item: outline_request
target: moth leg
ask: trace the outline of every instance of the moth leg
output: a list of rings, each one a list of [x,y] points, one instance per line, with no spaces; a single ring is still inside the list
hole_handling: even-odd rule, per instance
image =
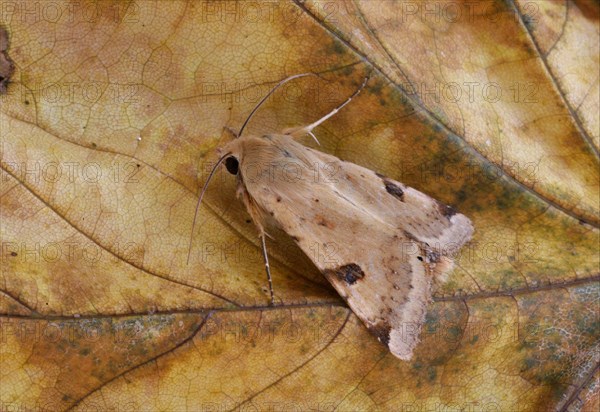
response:
[[[364,78],[364,79],[360,87],[344,102],[329,113],[316,121],[308,125],[295,128],[285,131],[284,134],[289,135],[295,138],[301,137],[307,134],[309,134],[319,143],[315,136],[312,134],[312,130],[333,116],[337,113],[352,100],[355,96],[359,94],[365,86],[368,80],[369,80],[369,76]]]
[[[269,285],[270,297],[270,305],[274,307],[274,295],[272,283],[272,279],[270,271],[270,267],[266,248],[266,240],[265,242],[266,237],[264,232],[261,232],[260,236],[262,245],[262,248],[265,265],[266,272]]]
[[[318,145],[320,146],[320,143],[316,136],[314,135],[312,131],[308,131],[308,133],[314,140],[317,144]]]

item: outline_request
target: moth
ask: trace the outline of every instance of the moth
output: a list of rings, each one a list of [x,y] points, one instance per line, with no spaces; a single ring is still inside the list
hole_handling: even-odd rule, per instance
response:
[[[296,139],[309,135],[318,143],[313,130],[348,104],[364,87],[369,78],[342,104],[312,124],[262,136],[242,135],[243,130],[254,113],[277,88],[289,81],[312,73],[306,73],[289,77],[281,81],[260,101],[247,118],[235,139],[225,145],[200,194],[192,226],[188,260],[199,206],[210,180],[220,164],[224,163],[228,172],[237,177],[237,197],[243,202],[260,236],[272,306],[274,296],[265,238],[267,226],[273,224],[286,232],[312,261],[371,332],[397,357],[403,360],[410,360],[424,322],[433,282],[442,283],[453,266],[453,256],[471,237],[474,229],[470,220],[450,207],[415,189],[368,169],[302,145]],[[315,170],[332,170],[327,176],[315,174]]]

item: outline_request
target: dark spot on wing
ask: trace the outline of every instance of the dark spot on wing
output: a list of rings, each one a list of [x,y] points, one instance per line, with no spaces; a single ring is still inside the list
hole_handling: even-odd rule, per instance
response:
[[[357,264],[351,263],[351,264],[340,266],[339,268],[332,270],[327,270],[328,273],[333,275],[339,279],[350,285],[356,284],[357,280],[363,279],[365,275],[361,268]]]
[[[377,337],[379,341],[387,346],[389,345],[390,338],[391,326],[385,321],[381,321],[373,325],[366,326],[372,334]]]
[[[300,238],[296,236],[291,236],[291,237],[295,242],[299,242],[300,240]]]
[[[282,151],[284,156],[288,158],[292,158],[292,156],[287,150],[283,149]]]
[[[402,188],[400,187],[390,179],[376,172],[375,172],[378,177],[381,178],[385,186],[386,191],[395,197],[402,201],[404,201],[404,192]]]
[[[282,199],[281,196],[277,196],[276,200],[277,202],[281,202]]]
[[[431,250],[427,250],[426,253],[426,259],[428,263],[438,263],[440,260],[440,254],[437,252]]]
[[[400,187],[393,183],[389,181],[384,180],[386,191],[395,197],[402,201],[404,201],[403,196],[404,196],[404,192]]]
[[[452,207],[444,204],[440,202],[437,202],[438,209],[442,215],[448,218],[449,220],[449,218],[457,213],[455,209]]]
[[[315,217],[316,219],[317,224],[320,226],[326,227],[330,229],[333,229],[334,227],[333,223],[323,217],[319,215]]]

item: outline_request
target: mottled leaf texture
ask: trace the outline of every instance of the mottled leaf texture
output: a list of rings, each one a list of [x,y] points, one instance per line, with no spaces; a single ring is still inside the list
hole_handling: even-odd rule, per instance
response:
[[[77,1],[4,1],[0,2],[0,119],[1,145],[0,410],[205,411],[249,410],[324,411],[591,411],[599,408],[599,67],[599,2],[594,0],[396,1]],[[198,216],[188,265],[186,259],[197,195],[222,147],[260,99],[283,77],[306,72],[319,73],[286,84],[256,113],[244,133],[263,134],[313,122],[350,96],[370,72],[368,85],[349,105],[314,131],[322,146],[307,138],[303,143],[414,187],[470,217],[475,228],[474,238],[460,253],[446,283],[438,285],[411,362],[399,361],[367,331],[312,263],[285,234],[271,229],[268,243],[277,307],[271,307],[257,233],[235,193],[235,179],[222,167],[214,177]],[[330,248],[350,247],[354,239],[341,235]],[[319,170],[315,178],[335,177],[335,170]],[[315,245],[316,257],[327,253]]]

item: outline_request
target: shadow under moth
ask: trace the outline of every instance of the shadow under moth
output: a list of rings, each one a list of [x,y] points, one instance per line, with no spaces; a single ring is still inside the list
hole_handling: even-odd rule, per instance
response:
[[[431,299],[432,282],[441,283],[452,268],[454,255],[472,236],[473,226],[467,217],[423,193],[368,169],[302,145],[295,139],[309,135],[318,143],[312,131],[351,101],[365,86],[368,76],[358,90],[343,103],[321,119],[309,125],[261,136],[242,136],[243,130],[254,113],[276,89],[288,81],[312,74],[306,73],[284,79],[269,92],[252,111],[234,139],[220,150],[221,156],[212,170],[200,194],[191,233],[188,261],[198,208],[210,180],[218,166],[224,162],[227,169],[237,179],[237,195],[243,202],[258,231],[262,246],[272,305],[274,297],[265,239],[267,225],[274,224],[288,234],[323,274],[371,332],[398,358],[409,361],[418,342],[421,327],[425,320],[427,305]],[[328,177],[314,178],[314,170],[329,170],[334,172]]]

